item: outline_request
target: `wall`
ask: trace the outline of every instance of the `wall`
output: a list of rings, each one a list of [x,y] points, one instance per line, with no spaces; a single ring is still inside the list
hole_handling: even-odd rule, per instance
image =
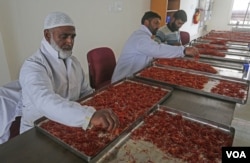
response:
[[[87,71],[86,53],[93,48],[101,46],[110,46],[115,52],[117,56],[127,38],[133,31],[139,27],[141,18],[145,11],[147,11],[150,7],[150,0],[86,0],[88,1],[78,0],[71,1],[65,0],[56,0],[52,1],[48,0],[37,1],[31,0],[0,0],[0,14],[2,20],[0,30],[2,37],[6,55],[9,66],[11,77],[12,80],[18,78],[19,70],[25,58],[29,56],[34,52],[35,52],[40,45],[40,41],[43,36],[43,32],[42,28],[44,19],[47,14],[52,11],[62,11],[68,13],[74,21],[77,28],[77,35],[74,48],[74,54],[81,62],[86,73]],[[122,10],[118,11],[113,7],[117,1],[122,6]]]
[[[0,85],[3,85],[11,81],[10,79],[10,75],[8,66],[6,58],[5,51],[3,45],[1,32],[0,35],[0,59],[1,57],[0,62],[0,77],[1,75]]]
[[[198,37],[199,33],[199,24],[194,24],[192,23],[193,17],[194,12],[198,5],[198,0],[186,1],[188,0],[182,0],[180,4],[180,9],[182,9],[186,11],[187,15],[187,21],[181,28],[182,31],[186,31],[189,32],[191,40],[197,37]]]
[[[212,19],[207,23],[207,29],[208,31],[215,30],[231,30],[232,28],[232,26],[228,25],[231,15],[232,5],[233,7],[233,1],[235,0],[214,0],[212,15]]]
[[[76,0],[72,1],[66,0],[43,0],[39,1],[29,0],[0,0],[0,31],[2,34],[3,46],[5,50],[6,58],[11,80],[14,80],[18,78],[19,70],[24,60],[29,56],[35,52],[40,45],[40,42],[43,36],[43,22],[46,15],[52,11],[62,11],[68,13],[74,21],[77,28],[77,35],[74,48],[74,54],[80,61],[86,73],[88,72],[86,57],[86,53],[93,48],[101,46],[108,46],[112,48],[118,58],[122,48],[129,35],[140,26],[140,21],[143,14],[150,9],[150,0]],[[197,6],[198,0],[194,0],[190,1],[182,0],[180,8],[188,12],[188,22],[181,29],[189,31],[192,37],[197,35],[198,25],[192,24],[192,17],[195,7]],[[114,7],[118,4],[118,8]]]
[[[186,11],[190,14],[190,12],[193,12],[191,15],[188,15],[188,22],[183,25],[182,30],[186,30],[190,32],[191,36],[191,40],[202,35],[203,35],[212,30],[231,30],[233,26],[229,25],[229,21],[231,16],[231,12],[234,0],[213,0],[213,9],[212,13],[211,18],[206,24],[207,28],[205,32],[203,29],[199,29],[198,24],[196,25],[192,24],[191,22],[193,14],[194,14],[194,8],[198,6],[199,2],[199,0],[188,1],[186,0],[182,0],[181,3],[181,8],[185,8],[185,12]]]

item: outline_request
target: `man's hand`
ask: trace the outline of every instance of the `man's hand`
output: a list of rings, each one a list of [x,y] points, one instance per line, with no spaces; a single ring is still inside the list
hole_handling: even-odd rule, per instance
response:
[[[95,112],[90,121],[90,125],[93,126],[98,126],[103,128],[107,130],[107,131],[111,131],[115,129],[115,128],[119,126],[119,120],[115,113],[110,109],[101,109],[103,110],[99,110]]]
[[[200,53],[199,52],[197,48],[193,47],[186,47],[185,50],[185,55],[192,56],[195,58],[199,58]]]

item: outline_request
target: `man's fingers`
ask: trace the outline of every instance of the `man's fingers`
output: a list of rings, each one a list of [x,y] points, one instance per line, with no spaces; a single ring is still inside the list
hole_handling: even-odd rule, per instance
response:
[[[107,118],[107,121],[109,126],[108,127],[108,131],[110,131],[116,128],[117,126],[118,128],[119,121],[117,117],[112,111],[113,110],[109,110],[109,112],[107,113],[109,113],[106,118]]]
[[[119,125],[119,120],[116,114],[111,110],[110,109],[110,113],[111,117],[116,125]]]
[[[117,127],[119,126],[119,120],[115,113],[110,109],[102,109],[104,110],[100,110],[96,112],[91,121],[91,124],[95,126],[97,125],[99,126],[103,126],[101,127],[109,131],[113,130]]]

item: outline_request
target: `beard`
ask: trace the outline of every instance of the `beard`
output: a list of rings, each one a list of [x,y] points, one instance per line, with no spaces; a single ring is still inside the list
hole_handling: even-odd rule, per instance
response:
[[[178,31],[179,29],[179,27],[177,27],[176,23],[175,25],[175,20],[171,25],[172,30],[174,31]]]
[[[156,35],[156,34],[158,30],[158,28],[153,30],[152,29],[152,34],[155,35]]]
[[[176,31],[180,30],[179,29],[178,25],[177,27],[175,23],[173,23],[172,26],[172,28]]]
[[[72,54],[72,50],[64,50],[59,47],[54,40],[52,36],[50,40],[51,45],[58,53],[58,58],[63,59],[65,59],[71,56]]]
[[[172,32],[178,31],[180,29],[178,28],[180,27],[176,26],[175,21],[174,22],[170,24],[171,23],[167,24],[167,25]]]
[[[158,28],[155,28],[155,29],[151,27],[148,27],[148,28],[152,34],[152,35],[156,35],[156,34],[158,30]]]

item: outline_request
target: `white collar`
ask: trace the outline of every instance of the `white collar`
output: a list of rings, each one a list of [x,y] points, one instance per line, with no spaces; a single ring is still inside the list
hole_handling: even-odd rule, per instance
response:
[[[47,56],[48,54],[49,56],[47,57],[51,57],[59,59],[58,58],[58,53],[49,43],[44,37],[41,42],[41,46],[40,49],[43,54]]]
[[[151,31],[144,25],[141,25],[140,29],[144,31],[151,37],[152,35]]]

